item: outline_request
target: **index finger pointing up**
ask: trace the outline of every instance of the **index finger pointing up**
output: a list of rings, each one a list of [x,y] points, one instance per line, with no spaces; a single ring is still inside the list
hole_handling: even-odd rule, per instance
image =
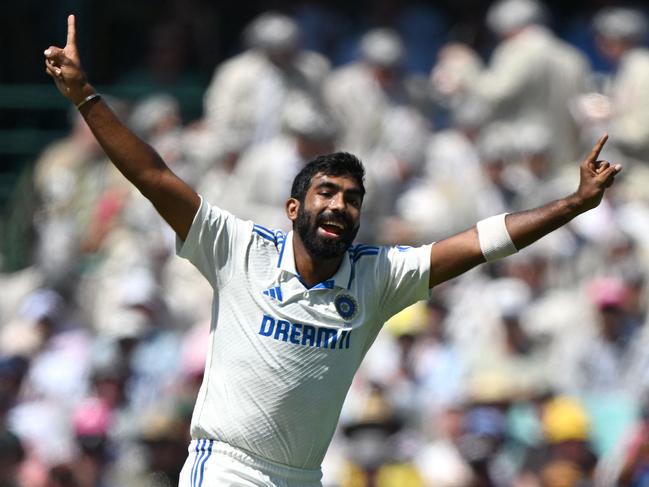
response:
[[[606,133],[602,135],[593,148],[587,159],[589,163],[594,163],[598,158],[600,153],[608,138],[608,134]]]
[[[68,19],[67,39],[66,43],[66,47],[72,47],[76,49],[76,36],[75,15],[69,15],[67,21]]]

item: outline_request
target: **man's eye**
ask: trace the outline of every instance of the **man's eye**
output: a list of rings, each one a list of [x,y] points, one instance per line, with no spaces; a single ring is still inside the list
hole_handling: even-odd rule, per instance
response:
[[[321,191],[319,194],[324,197],[331,197],[332,195],[332,193],[327,191]]]

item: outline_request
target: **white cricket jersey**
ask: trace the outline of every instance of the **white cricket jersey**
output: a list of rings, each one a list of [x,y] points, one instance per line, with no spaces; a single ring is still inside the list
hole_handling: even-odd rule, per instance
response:
[[[303,285],[295,265],[291,231],[287,234],[245,221],[209,204],[203,198],[185,242],[178,241],[178,254],[192,262],[214,287],[214,294],[209,348],[205,373],[193,414],[191,430],[192,438],[219,440],[277,463],[304,469],[319,469],[336,427],[342,405],[353,377],[368,348],[387,319],[410,304],[429,296],[430,245],[416,248],[354,245],[348,250],[339,269],[332,278],[309,289]]]

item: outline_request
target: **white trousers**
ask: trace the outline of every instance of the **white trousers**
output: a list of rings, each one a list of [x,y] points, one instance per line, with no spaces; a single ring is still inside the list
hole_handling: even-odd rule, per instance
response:
[[[321,487],[321,470],[305,470],[281,465],[261,458],[222,442],[211,440],[193,440],[189,446],[189,453],[180,475],[179,487]]]

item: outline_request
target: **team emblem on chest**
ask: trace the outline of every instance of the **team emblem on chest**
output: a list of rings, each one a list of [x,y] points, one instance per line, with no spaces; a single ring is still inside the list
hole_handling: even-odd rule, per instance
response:
[[[345,320],[351,320],[355,315],[358,309],[357,303],[353,297],[349,295],[345,294],[341,294],[335,298],[334,303],[336,310],[341,317]]]

